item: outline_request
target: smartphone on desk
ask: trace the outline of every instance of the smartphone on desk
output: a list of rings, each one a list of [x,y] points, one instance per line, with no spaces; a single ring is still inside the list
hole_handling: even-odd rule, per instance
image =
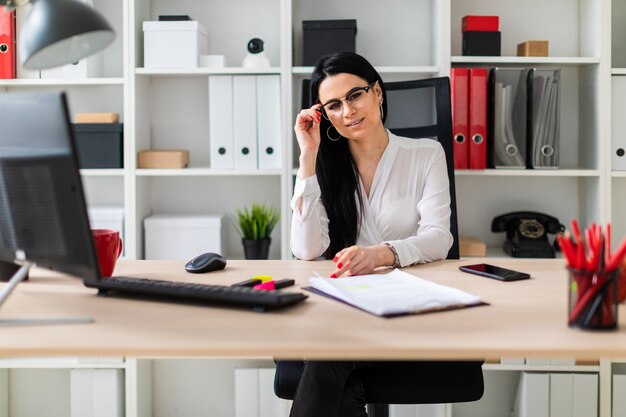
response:
[[[514,281],[527,279],[531,278],[529,274],[488,264],[482,263],[481,264],[477,264],[462,266],[459,267],[460,270],[469,273],[478,275],[503,281]]]

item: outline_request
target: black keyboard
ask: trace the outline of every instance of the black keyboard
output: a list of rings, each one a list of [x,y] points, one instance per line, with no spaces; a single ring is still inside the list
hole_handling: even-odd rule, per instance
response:
[[[292,292],[257,290],[248,287],[213,285],[147,279],[124,277],[112,277],[93,281],[85,281],[86,286],[99,289],[99,295],[106,295],[108,291],[117,291],[129,294],[163,297],[172,299],[221,304],[225,304],[250,307],[255,310],[262,311],[286,307],[300,302],[309,297],[305,294]]]

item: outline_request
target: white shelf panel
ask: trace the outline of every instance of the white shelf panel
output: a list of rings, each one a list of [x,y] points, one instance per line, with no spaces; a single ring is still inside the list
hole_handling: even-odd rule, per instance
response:
[[[80,172],[82,176],[93,177],[109,177],[124,176],[124,169],[81,169]]]
[[[246,75],[269,74],[280,74],[281,70],[279,67],[261,68],[226,67],[222,68],[209,68],[203,67],[201,68],[158,68],[152,69],[140,68],[136,68],[134,72],[138,75],[157,76],[188,76],[223,75]]]
[[[496,364],[484,364],[482,368],[483,370],[498,371],[522,371],[527,372],[531,371],[550,372],[556,371],[561,372],[591,373],[599,372],[600,368],[599,366],[587,365],[575,365],[571,366],[557,365],[518,365]]]
[[[9,358],[0,360],[0,369],[65,369],[69,368],[74,369],[126,369],[126,364],[124,358],[118,358],[104,359],[94,358],[92,361],[88,358],[64,357],[26,357],[22,358]]]
[[[434,74],[439,73],[440,69],[438,66],[382,66],[374,68],[381,74]],[[292,68],[292,73],[300,75],[310,75],[315,67],[312,66],[298,66]]]
[[[88,86],[111,85],[124,85],[124,78],[89,78],[87,79],[6,79],[0,80],[0,86],[9,87],[29,87],[34,86],[38,87],[55,86]]]
[[[451,56],[451,64],[490,64],[494,65],[503,64],[515,64],[526,65],[530,64],[553,65],[582,65],[599,64],[599,58],[593,57],[523,57],[507,56],[503,57],[499,56],[495,57],[481,56]]]
[[[162,177],[166,177],[179,176],[183,177],[194,176],[279,176],[283,173],[281,169],[269,169],[247,170],[219,170],[207,168],[187,168],[183,169],[137,169],[136,172],[137,176]]]
[[[600,176],[600,170],[570,169],[543,170],[523,169],[497,169],[475,170],[466,170],[455,170],[455,176],[471,176],[514,177],[596,177]]]
[[[626,178],[626,171],[612,171],[611,176],[617,178]]]
[[[614,75],[626,75],[626,68],[614,68],[611,70],[611,74]]]

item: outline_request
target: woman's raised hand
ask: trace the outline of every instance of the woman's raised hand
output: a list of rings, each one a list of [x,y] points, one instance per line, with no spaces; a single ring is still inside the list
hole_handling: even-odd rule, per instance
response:
[[[301,155],[311,154],[316,157],[320,142],[320,128],[321,114],[318,110],[322,106],[319,103],[314,105],[310,108],[301,110],[297,116],[294,128],[300,149]]]

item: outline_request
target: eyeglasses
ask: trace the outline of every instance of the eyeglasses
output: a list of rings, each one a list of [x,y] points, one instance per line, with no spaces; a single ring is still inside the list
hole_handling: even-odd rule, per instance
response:
[[[349,91],[347,95],[342,99],[334,99],[330,100],[321,106],[318,110],[328,121],[330,117],[340,117],[344,110],[343,103],[345,101],[353,108],[357,109],[363,106],[366,102],[365,97],[366,95],[374,85],[376,80],[367,86],[363,87],[356,87]]]

